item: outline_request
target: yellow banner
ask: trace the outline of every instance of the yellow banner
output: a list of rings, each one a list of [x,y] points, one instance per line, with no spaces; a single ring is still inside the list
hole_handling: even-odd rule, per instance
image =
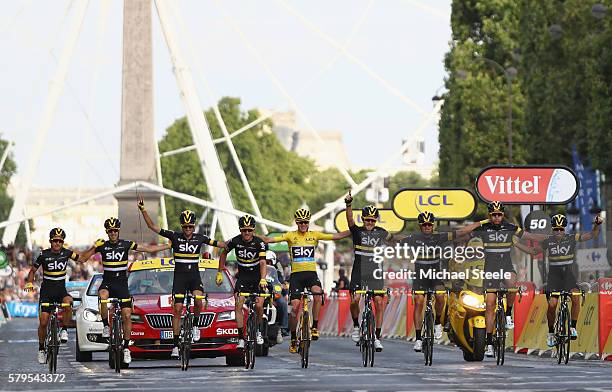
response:
[[[437,219],[450,220],[462,220],[472,215],[476,209],[476,200],[473,194],[467,190],[461,189],[424,188],[422,189],[405,189],[398,192],[394,197],[392,205],[395,213],[398,217],[408,220],[416,220],[420,212],[427,211],[432,212]]]
[[[529,311],[529,319],[524,327],[519,340],[516,345],[517,348],[540,349],[544,350],[548,349],[546,343],[546,339],[548,331],[547,320],[547,313],[548,303],[545,294],[539,294],[535,296]]]
[[[579,316],[577,322],[578,339],[571,342],[570,349],[571,352],[591,353],[597,353],[599,348],[598,347],[598,307],[599,309],[598,293],[587,293],[584,304],[581,307]]]
[[[131,264],[130,271],[154,269],[173,269],[175,265],[173,258],[158,258],[154,259],[142,260],[135,261]],[[200,259],[199,264],[199,269],[214,268],[218,268],[218,260],[208,259]]]
[[[379,209],[380,216],[376,225],[392,233],[396,233],[401,232],[404,228],[405,222],[396,216],[392,209]],[[335,227],[338,232],[348,230],[348,224],[346,220],[346,210],[341,210],[335,217]],[[361,219],[361,210],[353,210],[353,216],[354,220],[357,225],[362,225],[363,223]]]

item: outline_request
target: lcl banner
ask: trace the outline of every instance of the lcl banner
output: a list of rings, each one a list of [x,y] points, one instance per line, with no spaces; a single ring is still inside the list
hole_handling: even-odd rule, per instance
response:
[[[381,227],[393,234],[401,232],[404,228],[405,222],[396,216],[391,209],[379,209],[379,218],[377,224],[377,226]],[[336,230],[339,232],[348,230],[348,224],[346,220],[346,210],[341,210],[335,217],[334,221]],[[357,225],[362,225],[361,214],[361,210],[353,210],[353,218]]]
[[[485,202],[500,201],[509,204],[566,204],[574,200],[578,192],[578,181],[574,172],[566,166],[521,166],[517,167],[501,166],[491,166],[482,170],[476,180],[476,190],[480,198]]]
[[[402,189],[394,196],[393,203],[393,210],[398,217],[407,220],[416,220],[420,212],[427,211],[432,212],[437,219],[450,220],[462,220],[467,218],[473,214],[476,208],[476,199],[474,195],[466,189],[456,188],[414,188],[412,189]]]

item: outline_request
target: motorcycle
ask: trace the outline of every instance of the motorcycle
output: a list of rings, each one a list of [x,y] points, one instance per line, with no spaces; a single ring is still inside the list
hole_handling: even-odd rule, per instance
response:
[[[268,281],[268,292],[272,294],[272,296],[265,299],[263,313],[262,321],[260,325],[260,331],[264,340],[264,345],[256,345],[256,356],[268,356],[269,348],[277,344],[277,337],[281,326],[277,322],[277,317],[278,313],[275,304],[276,300],[280,298],[282,294],[282,287],[278,278],[278,274],[276,268],[272,266],[267,266],[266,280]]]
[[[447,314],[449,321],[449,329],[447,333],[450,341],[458,346],[463,352],[464,361],[483,361],[486,347],[485,302],[485,297],[482,293],[482,282],[476,282],[468,280],[456,282],[449,295]],[[469,275],[472,269],[480,269],[484,268],[484,263],[481,259],[462,263],[462,267]]]

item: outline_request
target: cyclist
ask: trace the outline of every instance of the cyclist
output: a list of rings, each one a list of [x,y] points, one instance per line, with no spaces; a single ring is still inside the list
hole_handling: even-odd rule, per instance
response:
[[[287,242],[290,249],[291,265],[291,274],[289,280],[289,292],[292,309],[289,320],[291,339],[289,350],[292,354],[297,352],[297,337],[296,332],[298,311],[301,299],[301,292],[307,287],[314,293],[322,293],[321,283],[316,272],[315,250],[319,240],[336,240],[344,238],[350,235],[350,231],[332,234],[315,231],[309,231],[309,225],[311,214],[309,210],[301,208],[294,212],[294,217],[298,230],[284,233],[277,237],[261,237],[266,243]],[[311,331],[312,340],[318,340],[319,336],[318,327],[318,318],[322,300],[321,296],[316,295],[314,299],[313,310],[313,321]]]
[[[33,263],[28,275],[27,282],[25,286],[25,291],[34,291],[34,277],[38,268],[42,266],[43,270],[43,279],[40,289],[40,303],[51,302],[59,302],[72,304],[73,300],[66,290],[66,269],[68,264],[68,260],[78,261],[81,256],[79,253],[63,247],[66,234],[64,230],[60,228],[53,228],[49,234],[49,239],[51,247],[43,250]],[[44,344],[46,337],[46,330],[51,311],[51,308],[41,306],[39,318],[38,337],[39,341],[38,360],[39,364],[44,364],[46,359],[44,348]],[[67,325],[71,322],[72,314],[71,306],[64,309],[62,317],[63,321],[63,327],[60,333],[60,340],[65,344],[68,340]]]
[[[434,276],[441,270],[440,259],[445,247],[455,240],[460,239],[468,234],[471,227],[467,226],[454,232],[440,233],[434,233],[435,215],[428,211],[423,211],[417,215],[420,232],[409,235],[399,242],[408,245],[413,249],[415,257],[415,277],[413,281],[413,290],[444,290],[443,282]],[[415,339],[414,351],[418,352],[422,350],[421,328],[423,321],[423,309],[425,297],[423,294],[416,294],[414,298],[414,308],[413,317],[415,328]],[[435,294],[435,310],[434,339],[441,339],[443,330],[441,323],[441,317],[444,309],[445,299],[443,294]],[[476,227],[476,223],[470,226]]]
[[[545,235],[531,233],[524,231],[519,227],[506,221],[504,205],[498,201],[493,201],[487,205],[489,218],[472,224],[462,229],[472,232],[472,236],[481,238],[483,242],[485,255],[485,273],[494,273],[502,278],[484,280],[484,289],[499,288],[503,281],[506,287],[514,287],[516,282],[516,273],[511,258],[511,251],[517,239],[523,238],[527,240],[541,241],[545,239]],[[486,357],[494,357],[493,344],[493,336],[496,301],[496,293],[486,293],[486,311],[485,316],[487,339]],[[514,303],[515,293],[507,293],[506,320],[506,329],[513,329],[512,309]],[[504,277],[509,272],[509,278]]]
[[[350,193],[345,198],[347,223],[352,236],[354,251],[354,260],[349,287],[351,294],[351,300],[350,309],[353,322],[353,329],[351,337],[354,342],[359,342],[360,334],[358,318],[360,310],[359,306],[361,295],[354,292],[364,289],[381,290],[385,287],[383,278],[376,279],[375,270],[382,270],[382,264],[374,262],[374,249],[392,237],[388,231],[375,225],[380,215],[376,206],[368,205],[362,209],[361,218],[364,224],[360,226],[356,225],[353,217],[352,204],[353,199]],[[376,352],[381,352],[384,348],[380,341],[384,310],[384,297],[377,293],[374,298],[376,324],[374,345]]]
[[[189,291],[195,296],[203,296],[203,287],[199,267],[199,261],[202,250],[202,245],[210,245],[216,247],[225,248],[225,243],[212,239],[205,235],[198,233],[194,233],[196,218],[195,213],[190,210],[182,211],[178,217],[182,228],[181,232],[162,229],[154,223],[146,211],[143,198],[139,195],[137,204],[149,229],[170,240],[175,264],[172,294],[184,294]],[[173,306],[173,348],[170,357],[179,358],[179,338],[182,308],[184,304],[180,301],[176,301]],[[199,320],[202,304],[201,299],[196,299],[194,309],[195,320]],[[200,331],[198,326],[193,326],[193,341],[197,342],[200,338]]]
[[[577,278],[574,272],[576,266],[575,255],[576,243],[590,240],[599,236],[600,225],[604,222],[598,214],[595,218],[592,232],[570,234],[565,231],[567,224],[567,218],[560,213],[551,217],[553,234],[540,243],[539,246],[532,247],[516,244],[520,248],[535,255],[545,250],[548,254],[549,266],[549,271],[547,287],[547,292],[570,291],[577,291]],[[555,315],[559,296],[551,296],[549,299],[547,315],[548,327],[547,345],[553,348],[556,344],[554,332]],[[576,325],[580,310],[580,299],[576,296],[572,296],[570,338],[577,339],[578,335]]]
[[[79,261],[86,262],[96,253],[101,253],[104,271],[103,280],[98,290],[99,299],[106,301],[109,297],[123,299],[130,298],[127,280],[127,272],[129,251],[135,251],[152,253],[170,248],[170,244],[158,245],[137,244],[132,241],[120,239],[119,234],[121,222],[118,218],[112,217],[104,220],[104,227],[108,236],[108,240],[99,239],[86,251],[82,255]],[[124,346],[123,355],[123,360],[126,364],[131,362],[130,351],[128,347],[131,334],[131,321],[132,303],[123,301],[120,305],[123,321]],[[108,308],[106,303],[100,303],[100,314],[102,318],[103,326],[102,337],[106,338],[110,337],[110,331],[108,319]]]
[[[245,297],[238,296],[240,292],[249,293],[255,293],[266,290],[267,286],[266,273],[267,273],[266,254],[267,246],[261,238],[254,236],[256,221],[252,216],[246,215],[239,218],[238,224],[241,234],[232,238],[226,242],[226,247],[222,252],[220,256],[218,270],[216,277],[216,284],[220,285],[223,281],[222,271],[225,267],[225,263],[227,255],[231,250],[235,251],[236,258],[238,266],[237,278],[234,291],[236,293],[235,302],[235,312],[239,338],[237,348],[244,349],[245,345],[243,330],[244,322],[243,305],[245,301]],[[260,323],[263,315],[263,306],[264,298],[258,297],[256,301],[257,322]],[[264,344],[264,340],[259,329],[256,336],[256,341],[258,345]]]

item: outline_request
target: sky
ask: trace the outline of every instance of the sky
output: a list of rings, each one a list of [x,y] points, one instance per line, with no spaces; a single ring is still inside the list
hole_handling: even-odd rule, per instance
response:
[[[292,100],[301,113],[300,124],[310,123],[317,131],[341,131],[351,164],[357,166],[377,167],[400,148],[401,140],[409,137],[433,108],[431,97],[443,86],[445,74],[443,60],[450,41],[450,0],[299,0],[240,1],[176,0],[167,2],[173,9],[172,27],[180,41],[183,54],[191,70],[202,106],[209,107],[222,96],[240,97],[243,108],[288,109]],[[33,183],[36,187],[111,187],[119,181],[122,42],[122,1],[90,0],[62,93],[52,120]],[[0,50],[4,53],[0,68],[0,137],[15,142],[14,157],[21,175],[29,164],[34,141],[48,98],[49,89],[76,13],[74,3],[86,0],[15,0],[3,3],[3,12],[0,16]],[[154,122],[158,139],[162,137],[166,128],[185,113],[156,11],[153,6]],[[425,128],[426,163],[436,163],[438,152],[436,123]],[[210,85],[214,100],[209,99],[204,80]]]

